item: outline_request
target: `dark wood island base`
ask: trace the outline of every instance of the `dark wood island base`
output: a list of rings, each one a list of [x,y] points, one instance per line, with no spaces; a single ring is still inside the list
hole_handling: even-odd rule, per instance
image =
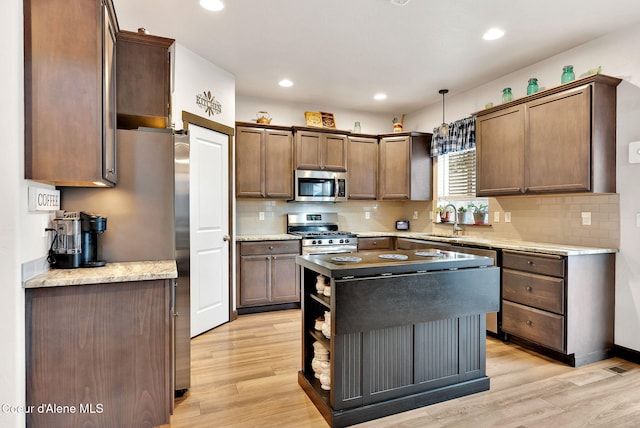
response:
[[[486,374],[486,328],[485,313],[498,310],[499,301],[499,268],[493,267],[491,258],[442,251],[438,257],[416,257],[414,251],[396,251],[392,253],[408,257],[402,261],[380,260],[377,252],[348,254],[361,259],[358,263],[332,261],[330,255],[298,256],[297,261],[302,267],[302,369],[298,375],[298,382],[327,421],[333,427],[343,427],[490,389],[490,381]],[[330,391],[324,389],[314,368],[316,348],[329,350]],[[318,319],[330,312],[330,331],[318,331]],[[318,274],[330,288],[330,297],[317,292]]]

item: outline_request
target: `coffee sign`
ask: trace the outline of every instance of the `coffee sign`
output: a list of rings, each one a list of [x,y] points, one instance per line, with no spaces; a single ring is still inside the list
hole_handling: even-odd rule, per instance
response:
[[[48,189],[33,187],[29,187],[28,201],[29,211],[55,211],[60,210],[60,190]]]

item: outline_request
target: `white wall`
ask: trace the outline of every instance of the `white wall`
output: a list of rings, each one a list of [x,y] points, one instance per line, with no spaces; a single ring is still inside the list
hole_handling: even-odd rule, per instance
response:
[[[174,55],[172,80],[172,121],[177,129],[182,129],[183,125],[181,117],[183,110],[233,128],[235,124],[236,107],[235,100],[235,76],[213,64],[176,42],[173,47]],[[196,102],[197,95],[207,92],[221,104],[221,113],[210,114]]]
[[[640,181],[640,164],[629,164],[627,155],[629,142],[640,140],[640,56],[635,54],[640,43],[640,27],[635,25],[545,60],[513,73],[498,78],[484,85],[462,93],[451,92],[446,99],[446,121],[453,121],[483,109],[487,102],[499,104],[503,87],[512,87],[515,99],[526,95],[527,80],[531,77],[538,77],[541,88],[549,88],[559,85],[563,65],[573,64],[577,77],[588,70],[602,65],[602,73],[624,79],[617,91],[617,189],[620,199],[620,239],[616,270],[616,308],[615,341],[617,345],[640,351],[640,253],[640,228],[636,227],[636,214],[640,212],[640,200],[637,185]],[[440,124],[442,117],[441,104],[434,104],[408,116],[405,123],[408,128],[432,129]]]
[[[287,102],[237,95],[236,100],[236,115],[237,121],[248,122],[256,122],[258,111],[267,111],[272,118],[271,124],[283,126],[306,126],[304,112],[309,111],[318,112],[322,111],[333,113],[337,129],[351,131],[356,121],[361,122],[361,132],[371,134],[393,133],[392,114],[366,112],[362,112],[319,105]]]

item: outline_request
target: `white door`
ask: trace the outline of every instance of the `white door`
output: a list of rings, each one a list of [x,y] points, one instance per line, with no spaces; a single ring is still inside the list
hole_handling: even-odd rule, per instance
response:
[[[224,323],[229,321],[229,189],[228,177],[229,158],[228,135],[190,124],[189,129],[190,151],[190,236],[191,338]]]

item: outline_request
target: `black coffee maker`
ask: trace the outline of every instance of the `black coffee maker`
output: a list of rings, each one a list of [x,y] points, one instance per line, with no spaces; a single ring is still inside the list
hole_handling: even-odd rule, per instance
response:
[[[98,246],[98,235],[103,233],[107,228],[107,219],[104,217],[88,213],[82,212],[80,214],[81,223],[82,245],[82,251],[80,267],[98,267],[106,265],[106,260],[98,260],[97,254]]]

